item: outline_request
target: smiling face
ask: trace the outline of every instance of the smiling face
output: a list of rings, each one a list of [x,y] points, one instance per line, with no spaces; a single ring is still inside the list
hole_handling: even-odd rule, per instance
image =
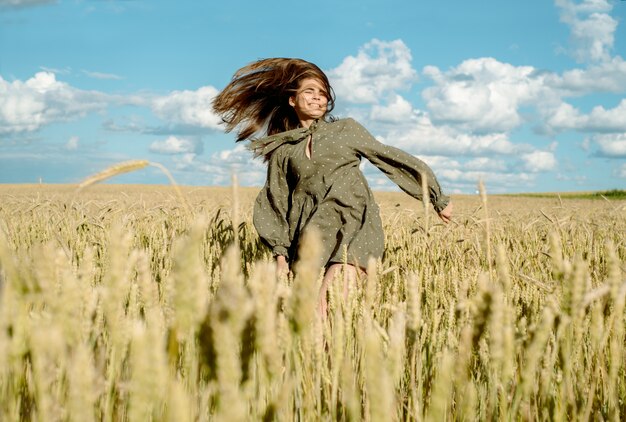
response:
[[[318,79],[312,78],[307,78],[302,80],[295,94],[289,98],[289,105],[293,107],[303,127],[308,127],[315,120],[323,117],[327,113],[328,99],[328,94],[322,83]]]

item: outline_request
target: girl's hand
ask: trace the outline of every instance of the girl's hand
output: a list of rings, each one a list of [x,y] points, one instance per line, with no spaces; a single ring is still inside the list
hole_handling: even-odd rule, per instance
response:
[[[279,277],[286,276],[288,275],[289,271],[289,266],[285,257],[280,255],[276,257],[277,270]]]
[[[442,220],[446,224],[450,222],[452,217],[452,214],[453,206],[451,201],[445,208],[438,213],[439,216]]]

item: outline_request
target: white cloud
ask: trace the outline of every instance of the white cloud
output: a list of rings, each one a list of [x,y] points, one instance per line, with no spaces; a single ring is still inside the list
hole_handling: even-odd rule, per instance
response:
[[[105,109],[112,97],[99,92],[78,90],[63,82],[57,81],[55,75],[49,72],[38,72],[35,76],[24,82],[19,80],[9,82],[0,77],[0,134],[35,131],[45,125],[53,122],[64,121],[84,116],[89,112]]]
[[[77,136],[72,136],[67,142],[65,145],[65,149],[70,151],[77,150],[79,145],[79,137]]]
[[[472,163],[462,163],[450,157],[421,155],[418,158],[422,159],[433,171],[436,175],[437,179],[445,193],[466,192],[473,189],[476,185],[479,179],[488,177],[496,183],[510,179],[505,168],[501,171],[487,158],[481,158],[482,166],[479,166],[477,160]],[[384,191],[398,191],[400,190],[389,178],[384,175],[374,166],[368,162],[364,162],[361,166],[366,178],[372,189]],[[499,185],[498,190],[507,190]],[[489,176],[497,174],[501,177]]]
[[[536,181],[536,174],[520,171],[511,171],[505,172],[485,170],[487,171],[475,171],[460,169],[452,169],[437,172],[438,179],[445,181],[442,184],[447,192],[476,192],[479,181],[483,182],[486,188],[488,194],[500,193],[523,190],[530,190]]]
[[[190,171],[202,173],[207,177],[206,185],[222,185],[231,183],[231,178],[233,173],[237,174],[239,184],[243,186],[263,186],[266,175],[266,165],[259,159],[254,159],[252,154],[243,144],[239,143],[233,148],[220,151],[214,153],[207,159],[202,159],[194,154],[183,154],[174,158],[178,170]]]
[[[614,174],[614,176],[619,178],[626,179],[626,163],[624,163],[615,170],[613,174]]]
[[[598,145],[600,155],[613,158],[626,158],[626,132],[625,133],[597,135],[593,137],[593,141]]]
[[[466,162],[462,162],[449,156],[437,155],[428,155],[423,150],[417,155],[432,168],[446,192],[465,192],[474,190],[479,180],[483,179],[491,193],[510,191],[519,187],[521,183],[529,188],[535,181],[536,173],[546,167],[547,157],[552,153],[537,154],[537,159],[533,168],[515,165],[504,159],[497,157],[478,156]],[[252,159],[252,155],[243,144],[236,144],[234,148],[215,152],[205,160],[193,154],[182,154],[174,157],[178,170],[198,172],[206,174],[206,184],[223,185],[230,184],[233,172],[237,173],[239,182],[243,186],[261,186],[265,182],[266,166],[260,159]],[[398,190],[397,186],[365,159],[361,167],[373,190]],[[529,161],[534,151],[530,148]],[[455,153],[451,156],[458,157],[462,154]],[[521,151],[531,147],[526,145]]]
[[[176,165],[176,170],[186,170],[191,168],[195,166],[196,162],[195,161],[197,155],[194,153],[184,153],[173,157],[173,160]]]
[[[552,133],[568,129],[576,129],[581,128],[584,126],[588,119],[579,112],[580,111],[570,104],[562,101],[560,104],[550,107],[544,107],[541,112],[544,119],[543,125],[548,133]]]
[[[470,183],[474,186],[481,180],[487,185],[488,191],[493,187],[503,188],[506,187],[519,187],[521,183],[526,183],[534,181],[535,176],[531,174],[523,172],[519,173],[508,173],[489,171],[465,171],[458,169],[451,170],[445,170],[441,171],[441,178],[447,179],[451,182]]]
[[[626,62],[617,57],[610,61],[585,69],[570,70],[561,75],[548,72],[540,72],[529,66],[514,66],[489,58],[469,59],[444,73],[434,66],[426,66],[424,73],[434,81],[435,85],[424,90],[423,96],[433,122],[476,133],[507,132],[526,123],[520,111],[523,106],[536,111],[543,120],[539,125],[549,134],[565,130],[598,131],[626,131],[626,104],[623,100],[616,108],[608,110],[601,106],[596,106],[589,115],[585,115],[564,100],[565,97],[578,96],[602,91],[620,93],[626,91]],[[528,114],[528,119],[536,118],[535,114]]]
[[[569,0],[555,0],[555,5],[561,9],[561,21],[568,25],[571,31],[571,38],[573,46],[572,54],[579,62],[594,61],[605,61],[610,59],[610,51],[613,47],[615,31],[617,27],[617,21],[608,14],[612,9],[612,5],[606,0],[584,0],[580,2]]]
[[[223,150],[214,154],[213,158],[222,162],[227,163],[230,165],[242,165],[244,166],[253,165],[261,160],[254,160],[253,155],[242,143],[238,143],[233,149],[227,150]]]
[[[459,168],[466,165],[461,164],[461,162],[455,159],[448,156],[436,155],[415,154],[416,157],[422,160],[428,164],[432,169],[436,170],[440,169]]]
[[[151,106],[155,114],[163,120],[181,124],[213,129],[218,129],[221,121],[219,117],[213,113],[211,103],[214,97],[218,94],[218,90],[211,86],[204,86],[195,91],[175,91],[166,96],[154,99]]]
[[[412,117],[413,108],[411,104],[398,94],[392,96],[392,98],[386,106],[377,105],[373,105],[370,112],[370,120],[393,123],[399,123],[404,122]]]
[[[562,91],[564,95],[582,95],[599,92],[605,92],[620,93],[626,90],[626,62],[621,57],[617,56],[611,59],[588,67],[584,69],[574,69],[563,72],[562,76],[554,75],[547,76],[548,84],[554,88]]]
[[[63,69],[47,67],[45,66],[40,66],[39,68],[44,71],[51,73],[64,75],[68,75],[72,73],[72,71],[71,67],[67,66]]]
[[[531,66],[515,66],[490,58],[468,59],[445,73],[433,66],[424,67],[424,74],[432,79],[435,85],[424,90],[423,95],[434,122],[453,124],[471,131],[484,132],[508,131],[520,125],[523,121],[519,111],[520,106],[531,104],[541,97],[543,101],[550,101],[556,96],[544,86],[546,75],[539,73]]]
[[[545,172],[553,170],[557,167],[557,162],[553,152],[549,151],[533,151],[533,152],[522,154],[521,158],[524,164],[524,168],[528,171],[533,173],[540,172]]]
[[[606,109],[602,106],[598,106],[594,107],[589,116],[589,121],[586,127],[599,131],[626,131],[626,99],[622,99],[619,105],[612,109]]]
[[[411,119],[401,124],[394,125],[379,138],[386,143],[416,154],[423,154],[453,156],[509,155],[532,151],[533,147],[526,144],[516,144],[510,141],[506,133],[499,132],[476,135],[450,126],[433,124],[427,113],[415,112]]]
[[[99,72],[96,72],[84,70],[82,72],[86,75],[91,78],[103,80],[119,80],[124,79],[120,76],[115,74]]]
[[[430,155],[418,154],[418,158],[422,159],[433,171],[445,192],[463,192],[474,191],[479,180],[483,180],[489,187],[491,193],[512,191],[510,189],[519,189],[521,183],[528,189],[533,185],[537,174],[542,169],[527,167],[522,161],[521,166],[510,157],[506,159],[482,156],[473,158],[464,162],[449,156]],[[373,189],[380,190],[399,190],[397,186],[372,165],[365,160],[361,165],[362,170]],[[543,164],[545,168],[547,160]]]
[[[440,170],[449,169],[457,169],[462,167],[461,163],[458,161],[449,157],[433,155],[427,155],[422,154],[413,156],[423,161],[437,174]],[[361,171],[369,178],[376,176],[380,176],[381,172],[372,164],[366,159],[361,162],[360,167]]]
[[[410,64],[412,59],[410,49],[400,40],[387,42],[374,39],[360,48],[356,56],[347,56],[338,67],[329,71],[328,75],[338,97],[348,102],[373,104],[400,89],[407,89],[417,78],[417,73]]]
[[[151,144],[149,148],[151,152],[162,154],[185,154],[190,153],[197,154],[202,152],[202,142],[198,139],[187,138],[172,136],[169,137],[161,141],[156,141]]]
[[[464,167],[466,170],[479,171],[502,172],[507,172],[507,166],[504,160],[485,157],[477,157],[465,163]]]
[[[550,132],[568,130],[575,130],[583,132],[626,132],[626,99],[624,99],[614,108],[610,109],[606,109],[602,106],[595,106],[589,114],[583,114],[577,109],[570,104],[563,102],[553,109],[547,108],[542,111],[545,119],[544,123]]]

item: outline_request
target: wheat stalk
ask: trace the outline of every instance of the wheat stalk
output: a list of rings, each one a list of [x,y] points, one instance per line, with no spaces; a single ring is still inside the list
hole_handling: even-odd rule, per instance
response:
[[[142,169],[150,165],[150,162],[146,160],[131,160],[125,162],[119,163],[111,166],[100,172],[88,177],[78,185],[78,189],[81,190],[95,184],[106,180],[118,175]]]
[[[181,206],[181,199],[159,188],[141,187],[137,196],[132,189],[84,189],[76,196],[74,187],[0,187],[0,420],[243,420],[416,420],[433,419],[466,420],[623,419],[626,394],[624,351],[626,295],[624,269],[626,220],[605,203],[490,196],[488,214],[482,197],[458,197],[458,225],[453,228],[428,227],[429,237],[415,231],[413,217],[394,193],[380,201],[381,216],[387,234],[385,256],[368,263],[367,280],[360,280],[343,293],[343,283],[330,284],[330,314],[323,323],[316,312],[321,271],[318,260],[319,242],[304,242],[294,278],[276,278],[275,265],[251,226],[251,209],[257,190],[238,188],[236,192],[198,188],[184,196],[207,219],[200,223]],[[232,243],[232,220],[217,209],[228,210],[236,201],[238,245]]]
[[[121,174],[127,173],[142,169],[148,166],[152,166],[157,168],[163,172],[170,181],[187,212],[191,215],[191,209],[186,198],[183,194],[175,180],[167,168],[160,163],[152,162],[145,160],[131,160],[124,162],[115,164],[100,172],[88,177],[80,183],[77,188],[78,192],[88,187],[106,180]]]

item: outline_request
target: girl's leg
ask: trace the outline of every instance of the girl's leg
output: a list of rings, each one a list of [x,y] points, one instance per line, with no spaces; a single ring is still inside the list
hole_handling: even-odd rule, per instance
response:
[[[356,282],[358,274],[364,274],[363,270],[349,264],[333,263],[328,267],[324,276],[320,290],[319,305],[319,310],[322,318],[325,318],[327,311],[327,295],[328,287],[336,275],[341,272],[343,267],[343,288],[344,298],[346,298],[348,294],[350,285]]]

